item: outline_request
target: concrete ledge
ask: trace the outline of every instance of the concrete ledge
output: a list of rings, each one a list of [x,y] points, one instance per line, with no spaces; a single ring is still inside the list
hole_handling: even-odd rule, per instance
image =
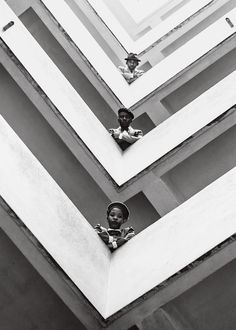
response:
[[[1,117],[0,122],[0,140],[2,159],[0,170],[1,183],[0,194],[9,205],[28,228],[76,285],[96,308],[102,315],[106,307],[106,295],[110,262],[110,252],[98,237],[94,230],[86,220],[42,166]]]
[[[40,243],[4,200],[0,196],[0,227],[14,243],[16,246],[31,264],[69,308],[80,321],[85,325],[87,329],[96,330],[100,329],[104,322],[103,318],[90,302],[86,298],[83,294],[75,285],[62,269]]]
[[[98,2],[95,0],[87,0],[91,6],[98,14],[102,20],[106,25],[112,32],[121,44],[128,52],[134,52],[139,54],[145,51],[149,47],[171,31],[172,30],[176,29],[176,27],[188,18],[194,14],[195,14],[202,8],[209,5],[213,1],[206,0],[202,0],[195,3],[191,2],[186,5],[182,8],[163,21],[157,26],[135,41],[132,39],[117,19],[109,8],[102,2]],[[74,0],[75,2],[79,4],[77,0]]]
[[[128,327],[133,325],[142,323],[143,319],[156,311],[164,305],[171,301],[196,285],[200,282],[205,280],[209,276],[213,274],[232,261],[235,260],[236,252],[236,237],[233,235],[196,260],[192,263],[182,269],[172,276],[149,291],[116,313],[110,316],[106,321],[109,325],[108,330],[115,330],[124,324]]]
[[[236,233],[235,217],[236,213],[235,199],[236,195],[236,167],[139,234],[112,255],[96,234],[92,228],[37,160],[1,117],[0,122],[0,143],[2,155],[2,161],[0,165],[0,195],[14,211],[24,224],[55,260],[69,277],[105,319],[109,317],[148,292],[209,251]],[[122,271],[122,286],[118,285]]]
[[[108,314],[112,314],[116,312],[129,302],[130,303],[147,292],[191,263],[228,238],[236,233],[236,221],[235,223],[236,209],[235,201],[236,193],[236,167],[188,200],[153,224],[140,233],[124,246],[115,253],[111,261],[109,296],[109,307]],[[122,284],[122,289],[116,285],[118,278],[120,269],[122,269],[122,277],[126,279]]]
[[[125,107],[131,107],[141,100],[146,97],[155,90],[206,54],[215,47],[235,33],[236,27],[230,28],[228,24],[225,20],[226,15],[218,20],[173,53],[161,61],[132,84],[128,85],[112,62],[73,12],[62,0],[55,5],[52,1],[45,0],[40,1],[44,4],[49,12],[45,11],[45,15],[51,14],[54,20],[59,23],[60,27],[64,29],[63,33],[66,35],[66,38],[70,38],[74,46],[86,57],[89,64],[95,69],[97,73],[116,96],[122,103]],[[233,23],[236,19],[236,8],[227,14]],[[58,25],[54,28],[58,29]]]
[[[166,154],[227,110],[236,104],[236,92],[234,86],[236,78],[236,72],[232,73],[172,116],[163,122],[125,152],[121,152],[106,130],[99,121],[86,104],[69,83],[62,74],[37,43],[14,14],[4,2],[0,2],[2,9],[0,13],[0,20],[3,24],[11,20],[15,20],[15,25],[4,33],[1,36],[26,69],[55,106],[64,118],[74,130],[95,157],[119,186],[120,186],[132,178]],[[142,153],[142,159],[139,158]],[[212,32],[216,32],[213,28]]]

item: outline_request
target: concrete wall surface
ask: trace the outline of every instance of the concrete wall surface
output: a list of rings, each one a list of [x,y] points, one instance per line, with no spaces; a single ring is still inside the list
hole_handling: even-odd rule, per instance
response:
[[[152,30],[142,35],[144,24],[138,24],[136,36],[140,37],[135,41],[124,33],[124,29],[109,14],[108,0],[101,2],[90,0],[0,0],[0,229],[0,330],[33,329],[47,330],[84,328],[80,322],[89,330],[109,329],[172,330],[232,330],[236,328],[235,309],[236,288],[234,284],[236,247],[236,173],[235,160],[236,116],[235,61],[236,15],[235,0],[168,1],[183,5],[180,16],[170,15],[159,28],[152,15]],[[110,48],[107,38],[109,31],[100,36],[89,19],[91,9],[89,2],[94,4],[107,23],[115,23],[114,28],[129,45],[130,51],[145,52],[155,39],[187,17],[182,30],[170,32],[169,45],[166,38],[165,58],[157,64],[154,59],[145,75],[129,86],[117,70],[118,57],[127,52],[120,43],[118,52]],[[125,202],[132,212],[128,224],[134,227],[136,236],[112,254],[95,232],[93,226],[98,223],[106,226],[106,208],[108,203],[115,200]],[[145,136],[123,152],[108,133],[107,128],[117,126],[116,111],[123,104],[131,109],[137,117],[132,126],[143,129]],[[106,28],[97,15],[96,26]],[[29,263],[36,269],[49,286],[38,276]],[[8,29],[2,28],[11,21],[15,23]],[[185,29],[189,32],[178,38]],[[201,21],[200,16],[210,20]],[[113,52],[115,61],[109,56]],[[61,299],[51,291],[50,286]],[[106,42],[106,50],[101,46]]]
[[[33,234],[73,281],[81,290],[84,294],[96,307],[102,313],[106,306],[106,290],[108,282],[108,278],[110,261],[110,253],[106,247],[98,237],[94,230],[72,203],[42,166],[1,117],[0,141],[2,154],[5,162],[1,162],[1,195]]]
[[[50,1],[44,0],[44,3],[57,20],[63,27],[80,50],[117,97],[127,107],[131,107],[171,78],[211,50],[235,32],[235,25],[232,29],[225,21],[225,17],[222,17],[209,27],[203,31],[158,64],[129,86],[120,74],[115,66],[102,49],[67,5],[63,1],[57,2],[56,6]],[[235,9],[226,14],[233,22],[235,19]],[[81,34],[84,38],[80,38]]]
[[[234,105],[236,96],[232,81],[234,81],[235,72],[228,76],[196,99],[176,114],[169,118],[139,141],[123,155],[108,133],[86,104],[64,77],[27,31],[22,24],[14,15],[14,14],[5,4],[3,7],[7,14],[2,18],[5,22],[7,18],[14,17],[17,22],[17,26],[6,32],[4,36],[5,41],[18,57],[19,59],[46,93],[65,118],[105,169],[117,183],[119,185],[123,184],[151,164],[182,142],[194,133]],[[156,141],[159,141],[159,148],[156,148]],[[184,130],[180,129],[183,125],[187,128]],[[141,152],[144,157],[140,160]],[[25,42],[25,48],[21,46]],[[89,127],[93,128],[90,130],[86,129]],[[26,47],[30,44],[30,48]],[[61,93],[57,93],[60,89]]]
[[[201,8],[209,3],[209,0],[198,1],[198,3],[193,3],[189,4],[168,19],[163,21],[156,27],[152,29],[147,33],[143,36],[134,41],[127,32],[127,30],[122,25],[122,21],[118,20],[114,15],[114,13],[117,9],[110,10],[108,5],[106,5],[102,2],[97,2],[93,0],[89,0],[89,2],[98,14],[128,52],[134,52],[139,54],[164,35],[170,31],[183,21]],[[116,7],[116,3],[110,3],[110,7]],[[124,18],[124,12],[123,15]]]
[[[154,330],[158,329],[173,330],[177,329],[200,330],[204,329],[211,330],[220,330],[225,329],[230,330],[234,330],[236,325],[235,305],[236,293],[235,277],[236,273],[236,261],[234,260],[187,291],[155,311],[145,318],[139,325],[139,330]]]
[[[236,232],[234,219],[236,211],[235,205],[236,185],[236,169],[232,170],[174,210],[160,220],[143,231],[111,256],[110,252],[98,237],[92,228],[50,176],[3,119],[1,119],[0,134],[1,151],[3,156],[3,160],[0,165],[1,187],[1,195],[7,202],[33,234],[102,315],[105,319],[119,310],[146,292],[162,282]],[[117,285],[122,268],[122,287]]]
[[[25,258],[2,230],[0,230],[0,247],[1,249],[0,264],[0,328],[6,330],[17,330],[21,329],[28,330],[32,329],[43,330],[87,330],[83,325],[64,304],[57,295],[40,276],[30,263]]]
[[[111,314],[118,311],[123,306],[137,298],[189,264],[236,232],[236,224],[235,220],[236,208],[235,202],[236,192],[236,170],[235,168],[204,189],[174,210],[143,231],[115,253],[111,262],[108,313]],[[122,284],[122,289],[116,284],[120,276],[119,272],[122,268],[122,277],[129,280]]]

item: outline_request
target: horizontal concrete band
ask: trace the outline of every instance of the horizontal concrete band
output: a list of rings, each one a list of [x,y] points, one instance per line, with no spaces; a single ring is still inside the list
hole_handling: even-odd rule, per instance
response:
[[[0,194],[38,240],[105,319],[147,292],[235,233],[236,227],[235,219],[236,211],[235,199],[236,195],[236,168],[230,171],[135,237],[111,256],[108,250],[85,219],[43,167],[9,126],[1,117],[0,122],[0,144],[2,156],[0,166]],[[122,285],[117,285],[120,281],[122,272]]]
[[[13,19],[15,25],[5,32],[1,32],[1,37],[13,52],[35,80],[92,153],[118,185],[123,184],[166,154],[199,130],[231,107],[236,104],[236,92],[234,86],[235,85],[236,73],[234,72],[221,81],[155,128],[123,154],[121,152],[104,127],[95,116],[90,109],[39,45],[3,0],[0,0],[0,21],[3,26]]]
[[[129,52],[141,53],[142,52],[162,37],[200,9],[212,1],[206,0],[202,0],[197,2],[197,3],[193,1],[182,8],[172,15],[167,19],[163,21],[157,26],[135,41],[132,39],[109,8],[101,1],[92,0],[88,0],[88,1],[92,7],[97,13],[112,32],[125,49]],[[79,1],[75,0],[76,4]]]
[[[231,28],[225,20],[226,16],[222,17],[178,49],[160,62],[133,83],[134,84],[128,85],[117,69],[101,47],[87,30],[79,19],[63,0],[58,1],[55,3],[49,0],[41,0],[48,9],[67,33],[78,48],[116,96],[122,103],[125,107],[131,107],[190,65],[200,58],[233,34],[235,33],[236,25]],[[236,9],[235,9],[226,14],[232,22],[236,22]]]

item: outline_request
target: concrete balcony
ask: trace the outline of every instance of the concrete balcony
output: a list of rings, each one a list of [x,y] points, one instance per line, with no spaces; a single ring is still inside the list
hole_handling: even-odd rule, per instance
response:
[[[224,132],[229,136],[225,139],[219,137],[218,149],[223,150],[221,144],[230,142],[234,134],[235,112],[232,107],[236,104],[234,87],[235,73],[230,74],[173,115],[150,132],[141,140],[123,153],[109,136],[106,129],[56,66],[39,46],[17,18],[13,16],[18,25],[17,29],[9,30],[2,36],[10,47],[2,43],[1,54],[1,62],[35,106],[29,105],[27,100],[15,88],[11,88],[6,73],[2,72],[3,86],[9,85],[9,98],[11,102],[6,101],[4,117],[39,158],[57,182],[70,197],[78,207],[82,207],[90,222],[94,224],[94,210],[87,208],[76,185],[87,178],[91,184],[86,183],[87,187],[82,193],[88,197],[97,192],[101,198],[95,202],[101,215],[107,201],[117,199],[127,202],[136,215],[133,223],[138,232],[175,208],[181,203],[223,174],[218,165],[213,168],[211,179],[198,173],[196,168],[196,179],[202,177],[187,188],[176,178],[186,167],[195,151],[200,151],[196,155],[198,164],[204,155],[205,164],[211,164],[211,157],[205,154],[205,150],[211,150],[215,142],[209,143]],[[49,146],[54,159],[49,162],[48,152],[42,152],[44,144]],[[25,116],[26,109],[32,130],[29,130],[27,121],[21,121]],[[13,92],[25,106],[20,110],[18,99],[14,101]],[[33,136],[37,126],[38,134],[43,134],[40,140]],[[57,137],[52,138],[51,126],[61,140],[60,144]],[[233,156],[228,162],[228,170],[234,166]],[[43,122],[36,113],[38,110],[50,126]],[[143,214],[137,207],[143,204],[146,210]],[[71,172],[66,175],[63,166],[71,168]],[[214,119],[217,123],[217,129],[211,123]],[[72,159],[72,155],[77,159],[77,166]],[[6,100],[7,89],[2,94]],[[176,97],[168,100],[176,103]],[[56,159],[61,163],[61,167],[56,164]],[[147,217],[147,221],[142,221],[143,216]],[[226,131],[232,127],[231,134]],[[220,160],[222,152],[218,152]],[[93,127],[92,131],[86,128]],[[220,120],[216,119],[221,116]]]
[[[168,280],[181,270],[235,234],[236,227],[235,220],[236,172],[235,168],[230,171],[154,224],[143,231],[121,248],[111,255],[109,251],[80,212],[76,208],[48,173],[1,117],[0,125],[2,161],[0,174],[1,182],[0,195],[20,219],[33,236],[62,269],[63,271],[99,312],[105,320],[145,294],[166,282],[165,286],[167,291],[164,301],[180,294],[235,258],[235,241],[230,240],[228,244],[224,245],[224,250],[219,249],[211,256],[214,260],[210,267],[204,266],[204,262],[209,263],[212,258],[203,258],[202,263],[196,262],[194,274],[185,285],[174,288],[174,293],[168,286]],[[163,290],[160,298],[158,290],[154,290],[152,294],[147,296],[147,300],[151,299],[156,309],[163,301]],[[42,275],[46,276],[40,264],[35,263],[32,259],[32,255],[27,255]],[[122,268],[122,286],[116,285],[119,281]],[[57,293],[63,298],[65,294],[65,289]],[[10,227],[5,222],[4,229],[8,232]],[[18,238],[9,233],[13,240]],[[52,278],[48,281],[54,287]],[[23,250],[24,243],[20,242]],[[135,304],[136,311],[139,306]]]
[[[106,95],[100,95],[92,84],[103,94],[101,78],[83,55],[78,56],[78,48],[72,41],[68,47],[68,36],[41,1],[8,1],[15,13],[8,6],[5,1],[0,1],[0,131],[0,143],[2,155],[0,167],[0,241],[4,256],[1,260],[12,260],[6,266],[1,263],[1,271],[12,272],[13,261],[4,247],[8,236],[62,300],[87,329],[128,329],[136,324],[136,329],[196,329],[234,329],[235,273],[235,199],[236,125],[235,59],[236,53],[233,15],[229,24],[223,18],[213,24],[211,44],[202,41],[203,51],[202,56],[132,106],[136,119],[133,126],[144,130],[145,136],[123,153],[108,134],[107,129],[116,125],[115,111],[122,102],[111,92],[111,107],[107,102],[110,89]],[[112,254],[94,233],[93,226],[99,222],[106,227],[106,205],[113,200],[125,201],[131,212],[129,222],[135,229],[136,237]],[[24,291],[18,272],[16,282],[19,287],[14,306],[28,300],[18,299]],[[57,6],[74,15],[64,1],[59,1]],[[206,39],[211,37],[208,27],[198,35],[204,35]],[[3,299],[6,289],[12,297],[10,277],[7,289],[3,288]],[[88,79],[77,66],[86,67]],[[37,287],[34,282],[28,284],[24,277],[24,286]],[[13,306],[8,304],[8,316],[13,314]],[[15,23],[8,29],[2,29],[11,21]],[[137,80],[132,87],[143,87]],[[194,37],[192,45],[201,47]],[[189,59],[183,51],[183,61]],[[149,79],[156,79],[156,75],[150,74]],[[225,6],[232,5],[234,1],[228,1]],[[38,296],[37,304],[44,303]],[[225,1],[211,2],[220,5]],[[53,11],[55,5],[48,1]],[[217,30],[219,40],[213,35]],[[121,277],[122,268],[122,285],[118,285]],[[1,317],[0,327],[4,328]],[[15,261],[19,253],[14,253]],[[34,304],[29,310],[34,312]]]
[[[136,11],[129,11],[130,8],[125,8],[126,4],[116,3],[112,3],[108,1],[104,1],[97,2],[93,0],[87,1],[70,0],[66,2],[74,12],[84,23],[89,31],[105,50],[108,45],[110,49],[109,54],[114,53],[111,56],[115,64],[120,65],[123,58],[130,52],[134,52],[140,55],[144,55],[143,62],[148,61],[152,67],[166,55],[164,49],[174,43],[178,43],[178,39],[187,39],[186,34],[191,34],[192,38],[196,29],[198,33],[206,27],[206,18],[209,26],[213,21],[210,14],[214,14],[215,20],[217,19],[216,10],[220,18],[223,14],[233,8],[233,4],[230,6],[230,1],[208,1],[204,0],[196,3],[193,1],[182,1],[176,0],[162,6],[161,10],[157,8],[152,13],[152,15],[147,16],[140,22],[136,22],[132,15],[134,15],[140,10],[144,16],[146,11],[151,11],[151,5],[141,9],[142,4],[136,4]],[[117,63],[117,55],[119,59]]]
[[[91,64],[95,74],[91,81],[94,85],[98,86],[96,79],[102,79],[99,84],[100,92],[116,112],[116,106],[121,103],[128,107],[136,107],[142,99],[152,96],[155,90],[155,97],[160,87],[166,87],[166,83],[175,80],[184,74],[188,75],[188,80],[203,70],[204,62],[198,63],[200,68],[196,70],[196,62],[198,59],[211,54],[216,48],[222,44],[222,52],[217,52],[218,56],[222,56],[227,52],[224,48],[224,41],[229,41],[228,38],[234,34],[234,28],[230,28],[225,20],[226,16],[218,20],[164,59],[133,84],[128,86],[119,73],[116,67],[73,12],[65,3],[61,2],[60,7],[54,8],[52,4],[43,3],[48,7],[48,12],[43,8],[35,5],[34,9],[50,30],[68,52],[71,57],[89,77],[91,74]],[[63,28],[73,42],[69,45],[64,35],[64,43],[62,32],[49,20],[51,12],[57,21]],[[78,53],[83,54],[83,59],[87,60],[87,70],[81,66],[81,59],[78,58]],[[107,92],[112,93],[112,103],[110,103],[111,98],[106,98]],[[207,64],[215,62],[216,58],[211,60],[208,57]],[[191,75],[188,70],[195,66],[194,73]],[[227,14],[233,22],[233,12]],[[78,38],[78,30],[84,38]],[[116,95],[116,101],[114,102],[113,96]],[[175,89],[180,86],[177,82]],[[107,85],[102,88],[103,82]],[[161,95],[161,99],[167,95]]]
[[[86,103],[80,97],[54,64],[7,6],[6,4],[4,8],[5,14],[1,22],[8,22],[12,17],[15,21],[15,25],[9,30],[2,34],[3,39],[37,83],[53,103],[63,117],[73,129],[90,151],[118,185],[120,186],[135,176],[176,147],[220,115],[230,108],[235,105],[235,90],[233,87],[235,79],[235,73],[231,74],[176,113],[167,120],[153,130],[126,152],[122,154],[103,126],[90,110]],[[124,177],[122,168],[128,169]],[[138,159],[141,152],[143,155],[143,160]],[[159,148],[154,148],[158,140]],[[93,130],[88,130],[87,127],[93,127]],[[183,124],[186,129],[181,131]]]

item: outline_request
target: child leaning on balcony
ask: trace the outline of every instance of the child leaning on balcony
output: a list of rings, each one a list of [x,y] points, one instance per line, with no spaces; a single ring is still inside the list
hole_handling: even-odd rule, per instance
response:
[[[118,122],[120,125],[118,128],[114,129],[113,128],[109,129],[109,132],[117,143],[118,143],[122,150],[124,150],[143,136],[143,132],[139,129],[135,129],[130,126],[134,118],[133,114],[129,109],[125,108],[120,108],[118,111]]]
[[[135,235],[134,229],[131,227],[121,228],[121,225],[127,221],[129,216],[129,211],[126,205],[120,202],[114,202],[109,204],[107,210],[107,219],[109,228],[107,229],[98,224],[95,226],[95,230],[102,240],[108,246],[111,251],[113,251],[124,244],[129,240]]]
[[[127,57],[126,59],[125,57],[126,62],[126,66],[119,66],[118,68],[122,75],[128,83],[129,84],[130,84],[145,73],[144,72],[143,70],[138,70],[137,67],[138,66],[140,61],[141,61],[137,56],[137,54],[133,53],[129,53]]]

